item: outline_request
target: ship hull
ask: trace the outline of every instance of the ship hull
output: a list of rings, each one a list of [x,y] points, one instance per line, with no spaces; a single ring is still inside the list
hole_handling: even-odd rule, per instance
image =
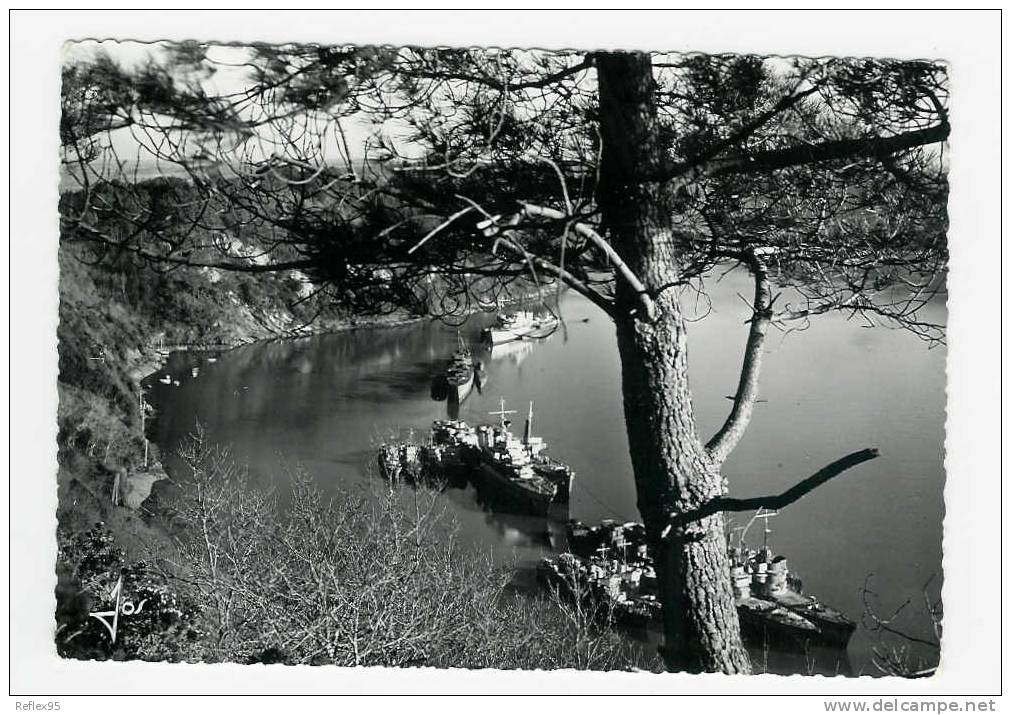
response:
[[[808,620],[770,601],[752,597],[737,601],[736,606],[743,636],[748,643],[759,646],[774,645],[781,650],[804,650],[808,644],[822,641],[822,634],[819,628]]]
[[[497,505],[509,507],[520,512],[543,516],[547,514],[552,502],[553,495],[534,491],[525,487],[505,473],[497,466],[483,458],[480,458],[473,472],[473,479],[478,490],[490,501],[494,501]]]
[[[833,646],[846,647],[856,627],[856,623],[850,620],[838,611],[822,604],[812,597],[788,590],[780,594],[774,594],[769,598],[781,606],[813,623],[819,630],[819,641]]]
[[[469,375],[463,380],[455,384],[453,381],[448,381],[447,385],[448,389],[447,392],[448,400],[457,404],[461,403],[468,397],[472,390],[474,385],[474,374],[472,370]]]
[[[752,646],[774,645],[780,651],[804,651],[809,644],[822,641],[821,635],[815,625],[809,622],[803,623],[794,623],[789,620],[771,616],[755,608],[750,604],[737,604],[736,608],[745,642]],[[620,604],[615,607],[612,616],[615,622],[626,627],[640,628],[650,626],[663,627],[663,608],[656,600],[646,604]]]
[[[745,642],[754,647],[773,646],[782,651],[803,651],[809,643],[820,642],[820,630],[809,621],[771,602],[751,597],[739,600],[735,604]],[[628,628],[663,628],[663,607],[657,600],[636,598],[620,601],[611,601],[610,607],[603,607],[595,603],[590,593],[583,593],[587,600],[585,605],[592,608],[599,617],[612,624]],[[571,588],[571,582],[564,569],[545,560],[537,568],[537,579],[543,587],[557,588],[571,600],[576,597]],[[607,602],[607,597],[601,590],[592,590],[597,596]]]
[[[743,632],[751,644],[774,643],[781,651],[802,648],[807,644],[845,649],[857,625],[842,613],[801,592],[799,585],[776,591],[765,591],[737,600],[737,608]],[[568,550],[580,559],[588,559],[599,553],[602,547],[609,558],[625,559],[629,553],[637,553],[645,544],[645,531],[641,524],[622,524],[612,521],[607,521],[596,527],[587,527],[579,522],[570,522],[567,528]]]
[[[558,463],[540,463],[534,465],[535,472],[552,482],[556,487],[556,493],[553,501],[556,503],[568,503],[570,497],[571,489],[574,473],[565,465]]]
[[[547,337],[557,328],[557,321],[548,321],[532,325],[510,328],[488,328],[483,333],[485,340],[493,345],[497,345],[524,339],[535,339]]]

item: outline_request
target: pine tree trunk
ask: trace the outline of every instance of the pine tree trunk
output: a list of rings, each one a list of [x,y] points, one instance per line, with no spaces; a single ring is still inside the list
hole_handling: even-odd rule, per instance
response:
[[[616,317],[626,424],[637,491],[638,507],[655,557],[665,620],[665,659],[672,670],[750,673],[750,662],[741,642],[740,629],[731,589],[723,517],[717,514],[661,539],[669,514],[693,509],[722,493],[722,478],[717,467],[698,438],[688,383],[685,323],[675,289],[659,290],[678,280],[678,250],[684,239],[673,229],[673,204],[663,185],[638,179],[657,168],[666,155],[657,138],[653,75],[648,55],[605,52],[596,56],[599,83],[602,162],[598,199],[606,228],[618,252],[654,296],[651,308],[624,282],[618,282]]]

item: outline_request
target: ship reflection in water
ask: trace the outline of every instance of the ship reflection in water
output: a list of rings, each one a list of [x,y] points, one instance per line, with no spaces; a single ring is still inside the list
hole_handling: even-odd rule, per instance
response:
[[[495,511],[492,504],[482,501],[479,496],[479,501],[485,508],[485,522],[495,530],[504,545],[511,547],[536,548],[554,552],[565,548],[566,538],[564,526],[569,516],[568,505],[562,504],[552,506],[547,515],[539,517]]]
[[[497,361],[504,361],[516,366],[520,365],[535,349],[538,343],[543,341],[532,339],[527,339],[493,345],[488,348],[488,353],[491,359]]]

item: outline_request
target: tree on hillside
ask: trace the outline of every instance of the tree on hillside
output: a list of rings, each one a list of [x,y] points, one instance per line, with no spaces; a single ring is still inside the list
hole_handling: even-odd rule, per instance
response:
[[[940,327],[923,321],[917,312],[942,286],[947,257],[944,142],[949,132],[945,67],[919,61],[512,50],[262,46],[229,51],[193,44],[167,47],[145,67],[125,69],[106,59],[67,67],[64,89],[64,162],[79,191],[62,215],[63,238],[140,256],[159,265],[206,265],[255,272],[299,269],[344,296],[365,295],[373,304],[423,306],[440,316],[494,303],[519,278],[546,290],[562,284],[588,298],[614,321],[621,361],[623,397],[638,503],[657,561],[665,619],[667,664],[676,670],[749,672],[729,583],[723,511],[786,503],[874,454],[870,449],[847,455],[778,498],[729,499],[720,468],[745,431],[756,399],[764,338],[771,327],[803,327],[814,315],[840,309],[869,322],[903,326],[930,340],[941,339]],[[726,422],[708,440],[697,431],[687,376],[687,328],[679,298],[685,290],[703,291],[706,273],[726,262],[739,262],[751,272],[755,286],[739,384]],[[128,167],[104,136],[127,131],[158,160],[189,177],[201,199],[128,212],[90,199],[111,170],[129,191]],[[349,142],[349,128],[364,116],[383,129],[357,153]],[[209,77],[236,72],[242,66],[242,88],[215,92]],[[257,234],[256,257],[237,251],[232,237]],[[103,230],[103,215],[127,216],[115,231]]]

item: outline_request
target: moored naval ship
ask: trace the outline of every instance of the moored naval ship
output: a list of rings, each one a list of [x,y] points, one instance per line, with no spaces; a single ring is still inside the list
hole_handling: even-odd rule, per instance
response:
[[[570,553],[542,560],[538,568],[538,575],[542,583],[560,586],[571,592],[573,585],[578,583],[584,586],[583,597],[595,597],[607,604],[611,620],[621,625],[644,626],[651,622],[662,622],[662,609],[659,602],[655,568],[647,546],[643,524],[632,522],[622,524],[609,520],[590,528],[579,522],[570,522],[568,532]],[[789,573],[785,557],[774,556],[766,544],[761,550],[734,548],[729,549],[731,574],[735,603],[745,638],[756,643],[772,643],[785,648],[803,648],[810,642],[845,648],[856,624],[839,612],[802,593],[799,579]]]
[[[472,477],[478,488],[525,511],[540,515],[545,514],[558,493],[558,488],[550,479],[537,473],[529,444],[529,425],[523,441],[514,436],[509,428],[511,423],[505,416],[515,412],[506,409],[502,399],[500,411],[491,413],[500,417],[500,425],[482,425],[477,428],[477,448],[474,453],[475,463]]]
[[[415,442],[413,435],[406,441],[385,443],[380,446],[377,457],[377,462],[380,473],[384,478],[391,482],[423,483],[441,475],[441,466],[432,460],[429,446]]]
[[[485,425],[475,428],[460,419],[435,420],[428,438],[422,442],[409,441],[385,443],[379,449],[378,460],[381,474],[390,481],[420,482],[426,480],[460,485],[470,479],[492,509],[507,505],[517,512],[544,516],[552,503],[566,504],[569,498],[574,472],[568,465],[545,455],[546,444],[543,439],[532,435],[533,407],[531,402],[522,440],[518,438],[509,430],[511,423],[505,416],[514,412],[505,409],[503,399],[501,410],[491,413],[501,417],[498,425]]]
[[[475,379],[475,366],[470,349],[461,342],[451,357],[445,373],[445,377],[448,389],[448,401],[459,404],[468,396],[473,388]]]
[[[491,413],[500,416],[500,423],[498,427],[483,426],[478,428],[479,433],[491,434],[493,439],[498,439],[500,443],[507,444],[515,451],[521,451],[520,459],[528,465],[538,477],[548,480],[556,488],[552,501],[556,503],[567,503],[571,492],[571,487],[575,474],[570,466],[545,454],[547,446],[543,438],[533,435],[533,402],[529,404],[522,440],[517,440],[509,429],[511,423],[504,416],[515,412],[506,410],[502,399],[499,411]]]
[[[738,545],[729,547],[735,594],[747,595],[752,594],[776,604],[809,621],[819,629],[818,641],[831,646],[845,647],[856,628],[856,623],[839,611],[821,602],[817,597],[804,593],[801,580],[789,570],[786,556],[775,555],[769,547],[769,536],[772,532],[767,521],[777,513],[760,509],[748,524],[743,528]],[[759,550],[749,549],[744,542],[744,538],[751,524],[760,519],[764,521],[763,545]]]
[[[482,331],[482,337],[493,345],[509,342],[526,338],[540,338],[548,336],[555,330],[559,323],[558,318],[552,315],[538,316],[530,311],[520,311],[513,313],[499,314],[494,324]]]
[[[408,439],[387,442],[380,445],[376,458],[380,475],[388,481],[395,483],[400,482],[415,485],[423,485],[444,489],[451,487],[462,488],[466,486],[470,465],[467,454],[476,447],[476,432],[459,420],[435,420],[429,437],[416,440],[412,429]]]
[[[735,596],[741,598],[753,595],[773,603],[810,622],[818,629],[818,642],[845,648],[857,625],[841,612],[824,604],[817,598],[802,592],[799,579],[792,576],[788,570],[787,559],[783,556],[774,556],[767,547],[755,552],[748,552],[738,557],[732,568]],[[736,558],[732,549],[731,558]]]
[[[433,459],[447,469],[454,470],[465,470],[470,462],[469,453],[477,448],[478,443],[476,430],[461,420],[434,420],[431,432],[431,444],[429,448],[433,453]]]

